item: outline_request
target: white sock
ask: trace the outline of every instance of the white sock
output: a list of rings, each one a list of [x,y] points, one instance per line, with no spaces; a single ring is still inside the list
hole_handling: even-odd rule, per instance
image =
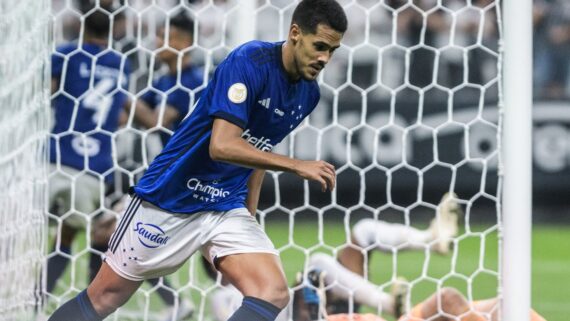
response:
[[[393,313],[394,299],[388,294],[383,292],[376,286],[357,274],[350,271],[340,264],[332,257],[323,253],[316,253],[311,255],[309,264],[310,268],[318,269],[326,272],[325,281],[327,285],[333,285],[331,291],[335,296],[346,300],[350,299],[350,291],[353,291],[353,299],[355,303],[368,306],[376,309],[380,306],[384,312]]]
[[[423,231],[416,228],[396,223],[389,223],[372,219],[362,219],[352,228],[352,234],[360,246],[366,248],[373,246],[377,249],[383,251],[391,251],[393,248],[405,245],[399,249],[411,249],[424,250],[433,239],[431,231],[427,230]]]

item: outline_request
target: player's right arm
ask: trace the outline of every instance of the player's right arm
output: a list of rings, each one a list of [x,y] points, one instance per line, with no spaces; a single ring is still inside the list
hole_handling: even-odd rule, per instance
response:
[[[242,138],[243,129],[233,123],[221,118],[215,118],[213,126],[209,149],[210,156],[213,160],[230,163],[248,168],[283,171],[291,172],[305,179],[316,181],[320,183],[323,191],[334,189],[336,181],[334,166],[324,161],[308,161],[300,160],[269,152],[260,151],[251,145]]]

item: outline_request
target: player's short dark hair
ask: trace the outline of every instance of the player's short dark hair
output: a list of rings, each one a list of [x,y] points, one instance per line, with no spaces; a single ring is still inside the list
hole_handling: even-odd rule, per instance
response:
[[[109,34],[110,30],[110,16],[109,18],[110,13],[99,10],[95,10],[88,15],[85,19],[85,31],[91,35],[97,38],[107,38]]]
[[[341,5],[336,0],[302,0],[293,12],[292,24],[297,24],[303,32],[315,34],[318,25],[323,24],[327,25],[339,33],[345,33],[348,24],[346,15]]]
[[[194,22],[192,18],[191,18],[186,14],[182,12],[176,15],[169,18],[169,23],[170,27],[174,27],[179,30],[193,36],[194,30]]]

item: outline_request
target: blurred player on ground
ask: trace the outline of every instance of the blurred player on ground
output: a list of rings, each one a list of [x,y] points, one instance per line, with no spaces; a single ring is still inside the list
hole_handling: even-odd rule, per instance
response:
[[[323,253],[315,253],[309,257],[309,270],[306,282],[300,272],[297,278],[295,297],[288,309],[292,309],[292,312],[285,310],[280,314],[277,320],[282,321],[287,319],[290,313],[295,321],[316,319],[315,311],[319,306],[319,302],[323,300],[323,306],[326,306],[326,313],[332,315],[337,313],[336,306],[327,304],[331,299],[337,300],[350,300],[351,296],[355,303],[388,313],[397,317],[401,315],[402,303],[407,291],[407,286],[400,281],[394,281],[390,294],[384,292],[377,286],[360,276],[348,270],[330,255]],[[222,279],[222,286],[214,291],[211,296],[212,313],[216,321],[223,321],[237,309],[242,298],[241,294],[233,286],[229,285]],[[216,279],[215,271],[206,262],[205,267],[211,278]],[[320,297],[315,294],[317,289],[326,292]],[[340,320],[341,316],[337,315],[334,320]]]
[[[272,153],[272,149],[308,116],[317,105],[320,95],[316,79],[337,48],[347,27],[346,14],[335,0],[303,0],[295,9],[286,42],[273,43],[251,41],[237,48],[219,65],[192,114],[183,121],[162,152],[157,156],[133,191],[134,196],[111,239],[106,259],[95,279],[87,289],[55,311],[50,320],[102,320],[127,301],[145,279],[167,275],[177,270],[194,253],[199,251],[245,296],[242,305],[228,320],[235,321],[273,321],[289,301],[287,283],[275,248],[253,216],[256,211],[262,179],[266,169],[288,171],[305,179],[317,181],[324,191],[334,189],[336,179],[334,166],[322,161],[303,161]]]
[[[352,244],[342,249],[339,253],[339,260],[343,266],[360,275],[364,275],[365,262],[369,262],[367,256],[374,250],[391,252],[395,247],[399,250],[424,250],[428,248],[440,254],[447,254],[450,250],[453,238],[457,235],[459,218],[462,214],[461,208],[457,202],[457,196],[452,193],[447,193],[442,198],[437,210],[437,215],[431,222],[429,229],[421,230],[413,227],[395,223],[389,223],[372,219],[363,219],[356,223],[352,229]]]
[[[499,314],[499,302],[497,298],[477,301],[470,303],[467,300],[460,292],[453,288],[442,288],[442,289],[414,307],[410,312],[402,316],[398,321],[422,321],[426,320],[441,321],[499,321],[498,312]],[[532,310],[531,311],[530,321],[546,321],[545,319]]]

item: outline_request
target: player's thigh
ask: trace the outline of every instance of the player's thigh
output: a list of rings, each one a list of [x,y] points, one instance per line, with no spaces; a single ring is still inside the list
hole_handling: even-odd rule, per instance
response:
[[[98,178],[90,174],[62,165],[59,170],[55,165],[51,164],[50,169],[51,173],[48,182],[48,192],[50,208],[57,208],[57,215],[65,215],[65,223],[75,229],[84,228],[88,220],[87,216],[92,214],[100,208],[101,196],[103,186]]]
[[[82,173],[78,175],[77,174],[74,186],[75,190],[74,207],[77,212],[86,215],[91,215],[101,207],[101,196],[104,195],[105,189],[104,183],[97,177],[86,173]]]
[[[287,296],[281,291],[287,291],[287,282],[278,256],[266,253],[244,253],[242,254],[234,254],[222,257],[218,261],[218,269],[228,281],[229,281],[245,296],[251,296],[261,298],[271,302],[277,299],[281,296]]]
[[[135,196],[125,210],[109,242],[109,248],[105,255],[105,260],[114,271],[125,279],[136,281],[168,275],[176,271],[195,252],[199,250],[204,241],[204,230],[208,230],[203,223],[203,218],[208,212],[189,215],[166,212]]]
[[[210,260],[225,277],[245,295],[263,297],[263,293],[279,291],[288,287],[277,251],[261,227],[245,208],[225,212],[216,217],[217,223],[215,228],[211,230],[208,243],[202,248],[203,255]]]

